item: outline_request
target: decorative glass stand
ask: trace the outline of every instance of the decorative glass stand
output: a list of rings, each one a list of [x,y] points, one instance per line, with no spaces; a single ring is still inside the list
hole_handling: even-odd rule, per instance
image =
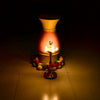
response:
[[[35,66],[37,70],[45,70],[46,72],[44,73],[44,77],[48,79],[53,79],[57,77],[57,75],[55,71],[58,69],[62,68],[64,65],[64,61],[62,56],[59,56],[60,45],[59,42],[56,31],[56,25],[59,20],[59,16],[49,15],[41,15],[39,18],[42,24],[43,28],[43,29],[40,36],[38,44],[38,49],[37,47],[38,52],[38,56],[34,57],[33,55],[32,60],[32,65],[34,68]]]

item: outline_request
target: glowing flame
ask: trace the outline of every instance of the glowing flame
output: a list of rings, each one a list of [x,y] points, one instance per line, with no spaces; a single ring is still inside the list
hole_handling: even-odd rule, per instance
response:
[[[48,41],[50,42],[46,45],[48,46],[45,46],[45,52],[52,52],[53,53],[58,50],[57,46],[55,49],[53,42],[52,41]]]
[[[45,53],[51,52],[54,53],[58,51],[59,51],[59,42],[57,36],[55,32],[43,32],[41,35],[41,39],[38,41],[40,41],[38,46],[40,47],[38,48],[40,52]]]

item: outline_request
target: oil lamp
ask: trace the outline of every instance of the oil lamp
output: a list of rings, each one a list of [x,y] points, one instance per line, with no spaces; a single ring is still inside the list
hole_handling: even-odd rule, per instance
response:
[[[44,73],[44,77],[47,78],[48,78],[52,79],[57,77],[56,71],[55,73],[54,70],[56,69],[53,69],[52,62],[52,53],[53,53],[58,50],[58,48],[54,48],[53,42],[51,41],[50,40],[48,46],[45,47],[45,51],[49,53],[49,58],[50,56],[49,63],[50,67],[49,67],[47,72]]]
[[[36,66],[38,70],[48,70],[44,73],[44,77],[48,79],[53,79],[57,77],[57,75],[55,71],[56,69],[61,68],[63,68],[61,67],[65,64],[64,63],[62,56],[60,56],[58,57],[59,52],[60,48],[60,46],[56,30],[56,25],[59,20],[60,19],[58,15],[50,15],[44,14],[46,15],[42,15],[39,17],[39,21],[40,20],[43,27],[39,40],[38,45],[38,49],[37,47],[38,53],[38,57],[34,58],[33,59],[33,63],[32,61],[33,66]]]

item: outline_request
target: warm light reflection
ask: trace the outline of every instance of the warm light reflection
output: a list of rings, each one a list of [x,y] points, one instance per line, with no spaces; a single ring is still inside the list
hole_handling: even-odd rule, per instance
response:
[[[56,95],[55,94],[51,100],[58,100],[58,96]]]
[[[58,96],[57,95],[49,96],[46,94],[43,96],[43,100],[58,100]]]
[[[48,95],[46,93],[43,97],[43,100],[49,100]]]

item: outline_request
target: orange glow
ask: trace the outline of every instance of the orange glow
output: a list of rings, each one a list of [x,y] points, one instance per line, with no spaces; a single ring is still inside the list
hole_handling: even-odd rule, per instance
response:
[[[53,32],[51,32],[43,31],[41,35],[41,39],[39,41],[39,48],[38,48],[40,52],[44,53],[48,53],[49,50],[51,52],[54,53],[56,52],[59,51],[59,43],[58,38],[55,31]],[[51,42],[51,46],[50,44]]]

